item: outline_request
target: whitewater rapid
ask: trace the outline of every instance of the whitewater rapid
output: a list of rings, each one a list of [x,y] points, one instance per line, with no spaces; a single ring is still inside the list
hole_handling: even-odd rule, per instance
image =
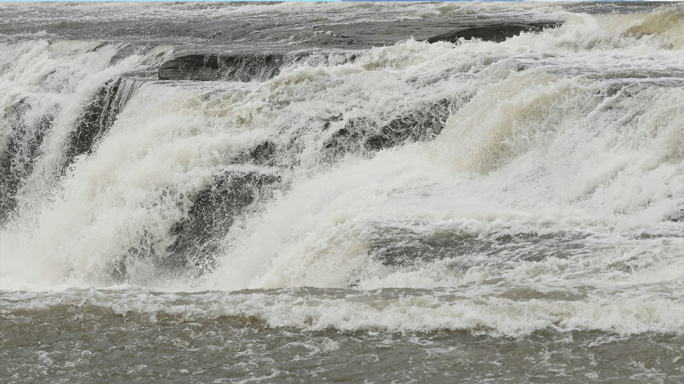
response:
[[[50,32],[2,36],[0,62],[1,145],[5,163],[0,288],[17,301],[10,306],[60,305],[72,299],[110,308],[116,313],[183,312],[188,317],[255,316],[273,326],[307,329],[468,330],[515,337],[547,329],[615,332],[624,335],[648,332],[681,333],[684,328],[684,241],[683,230],[684,182],[684,9],[676,4],[649,11],[624,14],[588,14],[551,6],[512,5],[507,15],[562,20],[561,26],[514,37],[500,43],[475,40],[429,43],[412,39],[352,52],[338,48],[315,51],[322,57],[345,57],[341,60],[306,61],[285,65],[274,78],[249,81],[164,81],[154,78],[156,69],[180,51],[166,40],[141,44],[53,38]],[[109,91],[116,105],[84,151],[72,140],[85,115]],[[404,9],[397,5],[396,12],[467,15],[472,5],[434,5]],[[392,143],[381,129],[398,126],[412,132]],[[195,303],[178,305],[175,292],[199,292]],[[88,293],[93,288],[114,290],[104,298]],[[256,12],[256,5],[224,12]],[[44,297],[27,301],[34,293],[47,291]],[[59,294],[73,290],[74,299]]]

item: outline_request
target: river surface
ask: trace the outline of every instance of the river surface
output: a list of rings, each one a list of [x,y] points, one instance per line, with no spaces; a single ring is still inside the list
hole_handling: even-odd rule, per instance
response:
[[[676,3],[263,3],[2,3],[0,13],[0,383],[325,383],[684,383],[684,6]],[[174,67],[176,79],[164,80],[160,67],[198,56],[200,67]],[[494,25],[518,31],[491,39],[481,31]],[[448,39],[449,33],[469,29],[476,35]]]

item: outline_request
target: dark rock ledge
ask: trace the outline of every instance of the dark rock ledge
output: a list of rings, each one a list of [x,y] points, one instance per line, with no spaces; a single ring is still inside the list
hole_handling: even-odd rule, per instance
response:
[[[267,80],[277,75],[284,66],[305,61],[315,65],[332,62],[339,64],[354,61],[357,56],[353,51],[330,53],[298,52],[285,53],[206,54],[190,54],[177,57],[162,64],[158,71],[159,80],[230,81],[260,81]],[[555,28],[562,25],[562,21],[548,21],[544,22],[528,22],[504,23],[475,26],[460,26],[446,33],[430,37],[424,40],[430,43],[445,41],[454,43],[462,38],[467,40],[476,38],[486,41],[501,42],[525,32],[539,32],[547,28]]]
[[[207,54],[192,54],[175,58],[162,64],[158,72],[159,80],[193,80],[208,81],[221,80],[240,81],[265,80],[277,75],[285,59],[284,54],[259,54],[237,55]]]
[[[477,38],[485,41],[502,42],[509,38],[519,35],[524,32],[540,32],[547,28],[557,28],[563,23],[555,21],[553,22],[517,23],[507,23],[482,26],[466,26],[454,30],[447,33],[428,38],[425,41],[432,43],[440,41],[445,41],[453,43],[462,38],[466,40]]]

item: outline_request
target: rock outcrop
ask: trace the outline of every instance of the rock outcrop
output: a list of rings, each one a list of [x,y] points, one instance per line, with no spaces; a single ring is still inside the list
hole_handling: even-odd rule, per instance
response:
[[[536,22],[534,23],[507,23],[482,26],[465,26],[446,33],[429,38],[425,40],[430,43],[445,41],[454,43],[460,39],[468,40],[477,38],[485,41],[502,42],[509,38],[519,35],[524,32],[539,32],[547,28],[555,28],[563,24],[559,22]]]
[[[237,81],[266,80],[278,74],[285,60],[284,55],[280,54],[227,55],[219,54],[192,54],[178,57],[166,62],[158,69],[159,80],[186,80],[205,81],[226,80]]]

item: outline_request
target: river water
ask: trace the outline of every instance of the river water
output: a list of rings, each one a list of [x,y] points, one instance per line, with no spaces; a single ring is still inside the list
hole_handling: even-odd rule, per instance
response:
[[[681,4],[595,3],[305,3],[289,4],[173,3],[7,3],[0,5],[0,382],[12,383],[124,383],[137,382],[220,383],[348,382],[363,383],[586,383],[684,383],[684,8]],[[427,39],[469,27],[543,25],[499,39]],[[184,57],[199,57],[204,67],[167,81],[159,68]]]

